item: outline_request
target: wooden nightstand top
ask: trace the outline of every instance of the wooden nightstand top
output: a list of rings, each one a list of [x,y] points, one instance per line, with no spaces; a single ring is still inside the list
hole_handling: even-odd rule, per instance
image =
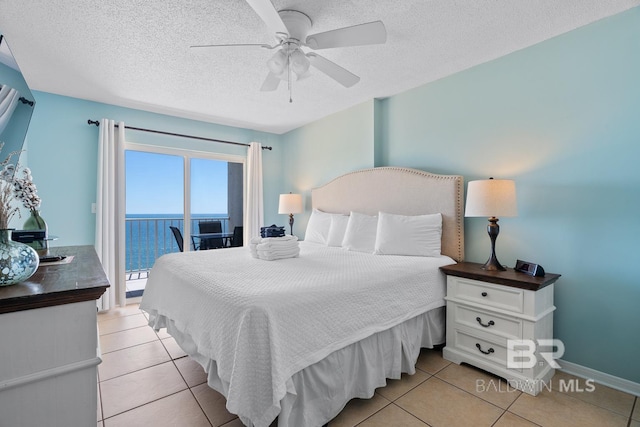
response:
[[[445,274],[455,276],[508,286],[529,290],[536,291],[555,282],[561,275],[550,273],[546,273],[544,277],[533,277],[509,268],[505,271],[487,271],[482,269],[483,264],[466,262],[459,262],[461,263],[439,267]]]

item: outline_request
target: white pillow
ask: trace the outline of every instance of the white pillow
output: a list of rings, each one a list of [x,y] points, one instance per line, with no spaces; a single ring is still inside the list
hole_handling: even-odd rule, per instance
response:
[[[371,216],[355,212],[351,212],[347,225],[344,238],[342,242],[343,248],[353,251],[373,253],[375,247],[377,224],[378,220],[377,216]]]
[[[336,247],[342,246],[342,242],[344,238],[349,218],[349,215],[333,214],[331,216],[331,221],[327,241],[327,246]]]
[[[442,218],[441,213],[426,215],[409,216],[390,214],[379,211],[374,254],[396,255],[429,256],[433,257],[441,255]]]
[[[331,221],[331,214],[323,212],[314,208],[308,222],[305,234],[305,241],[318,243],[326,245]]]

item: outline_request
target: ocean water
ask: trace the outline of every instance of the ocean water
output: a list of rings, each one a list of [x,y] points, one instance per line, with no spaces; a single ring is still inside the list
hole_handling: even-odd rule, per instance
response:
[[[164,254],[179,251],[176,241],[169,227],[174,226],[181,230],[185,244],[191,244],[190,236],[184,236],[184,218],[182,214],[127,214],[125,224],[125,242],[126,246],[125,265],[125,271],[137,271],[150,269],[157,258]],[[222,219],[223,231],[227,231],[228,223],[228,214],[191,214],[191,228],[193,232],[198,231],[198,221],[205,219]]]

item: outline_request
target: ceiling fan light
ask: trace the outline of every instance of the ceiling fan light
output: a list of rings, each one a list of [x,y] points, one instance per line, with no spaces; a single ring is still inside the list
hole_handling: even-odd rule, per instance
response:
[[[312,73],[307,69],[307,71],[301,74],[297,74],[297,81],[300,81],[309,77]]]
[[[305,72],[307,73],[301,74],[292,73],[291,76],[292,81],[299,81],[305,79],[311,75],[312,73],[309,71]],[[287,70],[286,70],[281,73],[282,74],[275,75],[275,77],[285,82],[289,80],[289,76]]]
[[[288,73],[286,69],[280,73],[276,75],[277,78],[283,81],[287,81],[288,79]]]
[[[274,74],[279,75],[284,72],[287,65],[287,57],[285,53],[281,50],[279,50],[267,61],[267,65],[270,71]]]
[[[310,62],[304,53],[300,50],[296,50],[290,55],[292,69],[296,75],[302,75],[304,74],[309,70]]]
[[[309,68],[309,63],[305,63],[307,64],[292,64],[292,69],[295,74],[299,76],[306,74]]]

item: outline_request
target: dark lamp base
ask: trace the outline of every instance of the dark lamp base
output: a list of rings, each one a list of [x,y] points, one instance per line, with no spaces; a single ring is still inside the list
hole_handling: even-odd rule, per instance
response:
[[[482,267],[483,270],[490,271],[506,271],[506,268],[498,262],[498,260],[493,256],[489,258],[489,259]]]
[[[496,256],[495,249],[495,245],[497,237],[499,233],[499,227],[497,223],[499,220],[495,217],[491,217],[489,220],[489,224],[487,228],[487,231],[491,241],[491,255],[487,262],[483,265],[482,269],[489,271],[504,271],[507,269],[499,263]]]
[[[289,215],[289,216],[290,234],[293,235],[293,228],[294,220],[294,216],[291,212]]]

